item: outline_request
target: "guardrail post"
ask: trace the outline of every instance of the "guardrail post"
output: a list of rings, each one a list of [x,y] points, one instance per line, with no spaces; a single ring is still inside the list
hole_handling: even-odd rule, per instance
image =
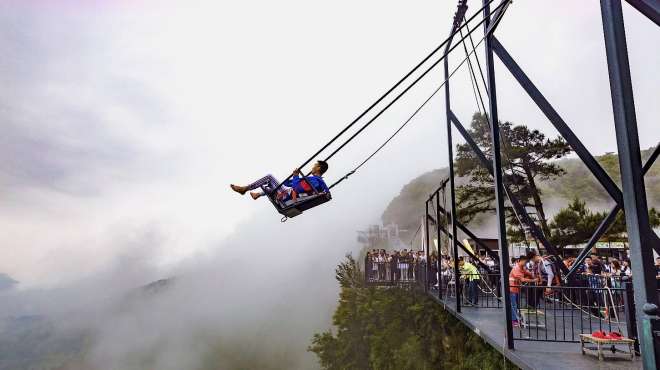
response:
[[[429,261],[430,250],[429,239],[430,235],[429,228],[428,211],[429,213],[429,200],[427,200],[425,204],[425,216],[424,218],[425,222],[424,227],[425,225],[425,249],[427,262]],[[425,263],[425,271],[424,292],[428,294],[429,288],[429,263]]]
[[[436,206],[436,226],[437,248],[437,255],[436,260],[437,276],[436,281],[438,285],[438,298],[442,300],[442,270],[441,272],[442,264],[442,250],[440,228],[440,219],[441,215],[439,197],[439,190],[435,192]],[[446,186],[446,182],[445,182],[443,186]]]
[[[458,264],[457,225],[458,219],[456,215],[455,186],[454,176],[453,157],[452,125],[451,116],[451,104],[449,82],[450,77],[449,68],[449,59],[447,56],[444,60],[445,105],[446,113],[447,141],[449,176],[450,194],[450,204],[451,238],[454,262],[454,273],[457,280],[459,268]],[[444,50],[445,55],[449,53],[454,35],[461,18],[455,17],[450,32],[447,44]],[[456,311],[461,313],[461,303],[458,294],[458,284],[456,281]]]
[[[633,287],[631,282],[626,281],[623,282],[624,292],[624,311],[626,322],[627,331],[628,337],[635,340],[634,349],[637,354],[639,354],[639,344],[636,325],[636,318],[634,300],[634,294]]]
[[[649,223],[648,209],[642,167],[634,101],[621,0],[601,0],[601,11],[615,127],[623,192],[623,199],[632,268],[637,321],[637,332],[644,369],[657,369],[660,364],[660,338],[659,319],[648,312],[657,311],[659,303],[656,287],[656,273],[653,263],[652,247],[659,242]]]

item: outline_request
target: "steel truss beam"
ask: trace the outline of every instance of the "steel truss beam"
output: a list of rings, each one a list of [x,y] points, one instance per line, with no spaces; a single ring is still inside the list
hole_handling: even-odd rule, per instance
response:
[[[530,97],[568,143],[597,179],[616,203],[616,211],[613,209],[601,223],[594,233],[585,247],[581,252],[579,256],[581,261],[583,261],[596,243],[602,236],[616,219],[616,215],[623,204],[623,196],[620,190],[611,178],[604,170],[566,123],[529,78],[522,69],[499,41],[493,35],[493,49],[498,57]],[[561,263],[562,269],[565,273],[567,278],[572,275],[577,267],[577,263],[571,270],[567,270]],[[648,169],[654,163],[655,157],[649,162]],[[660,251],[660,247],[656,247]]]
[[[656,0],[626,0],[628,3],[655,23],[660,27],[660,1]]]
[[[614,221],[619,210],[624,209],[633,263],[637,324],[645,369],[656,369],[660,361],[660,343],[655,336],[660,336],[660,320],[651,248],[660,248],[660,238],[650,229],[644,182],[644,176],[660,154],[660,143],[642,168],[640,152],[621,4],[621,0],[601,0],[601,8],[620,163],[623,192],[604,170],[575,134],[492,33],[499,19],[492,23],[488,0],[483,1],[487,80],[487,91],[489,99],[489,111],[493,155],[491,164],[451,110],[449,83],[445,85],[449,165],[449,182],[451,189],[451,211],[452,229],[451,233],[439,224],[441,208],[437,200],[436,225],[451,238],[455,257],[457,256],[457,228],[462,226],[456,219],[455,185],[453,167],[452,126],[456,127],[492,175],[494,182],[500,256],[501,278],[505,312],[507,348],[513,349],[514,345],[511,321],[511,303],[507,276],[509,268],[504,209],[504,196],[508,197],[514,209],[550,253],[557,254],[556,250],[544,237],[525,209],[503,184],[493,56],[494,52],[530,97],[567,142],[616,203],[608,215],[601,223],[581,253],[581,261]],[[660,25],[660,2],[656,0],[625,0],[658,25]],[[568,278],[575,270],[568,271],[561,263],[562,270]],[[451,34],[460,23],[455,16]],[[448,61],[445,59],[445,77],[448,78]],[[461,0],[458,15],[467,3]],[[454,270],[458,277],[458,266],[455,260]],[[457,312],[460,312],[460,301],[457,299]],[[478,244],[480,239],[471,236]]]
[[[584,261],[591,251],[597,242],[609,228],[615,220],[618,213],[622,208],[617,204],[610,211],[607,216],[603,219],[585,247],[582,250],[576,259],[573,265],[564,278],[567,281]],[[643,176],[647,173],[653,165],[660,154],[660,144],[658,144],[655,149],[647,160],[642,169]],[[660,245],[656,242],[652,246],[659,255],[660,253]],[[658,237],[654,234],[652,235],[656,237]]]
[[[475,241],[476,244],[485,250],[488,255],[492,258],[496,260],[500,257],[493,251],[479,238],[468,228],[458,220],[456,222],[457,228],[464,232],[468,237]],[[436,198],[437,205],[436,207],[439,215],[440,211],[445,214],[445,217],[447,217],[448,213],[444,208],[440,206],[439,201],[439,193],[447,184],[450,178],[446,178],[442,183],[440,187],[433,192],[428,201],[431,201],[435,196]],[[441,217],[437,216],[438,220]]]
[[[478,256],[465,247],[462,243],[458,243],[459,248],[463,250],[470,257],[480,266],[486,270],[489,274],[492,271],[491,268],[479,260]],[[427,213],[427,222],[430,221],[436,225],[439,230],[443,232],[451,239],[453,239],[452,235],[448,231],[448,230],[439,224],[439,222]],[[439,239],[438,242],[439,244]]]
[[[643,172],[641,162],[639,140],[627,48],[621,0],[601,0],[601,11],[609,77],[622,183],[624,191],[624,206],[633,274],[634,297],[637,322],[637,329],[644,369],[649,370],[657,369],[660,362],[660,336],[660,323],[656,285],[656,274],[651,246],[658,240],[652,237],[653,231],[650,227]]]
[[[506,234],[503,193],[501,178],[501,161],[499,147],[499,130],[497,118],[497,109],[495,87],[495,80],[492,47],[493,33],[499,21],[491,22],[491,15],[489,0],[483,0],[484,28],[486,56],[486,65],[488,80],[488,90],[490,109],[490,115],[495,123],[491,127],[491,135],[493,139],[493,169],[498,221],[498,237],[501,283],[504,301],[504,311],[505,315],[507,348],[514,349],[513,330],[511,321],[512,315],[508,276],[510,270]],[[454,259],[454,268],[455,276],[459,276],[458,265],[458,254],[457,229],[459,223],[457,219],[455,192],[455,183],[453,163],[452,119],[450,92],[448,58],[444,59],[446,119],[449,169],[450,200],[451,231]],[[461,306],[460,299],[456,298],[456,312],[461,313]],[[459,23],[455,19],[451,31],[452,35]],[[479,238],[473,237],[476,243],[480,242]],[[503,4],[511,0],[501,0]],[[450,39],[447,48],[452,43]]]
[[[457,228],[463,232],[470,238],[475,241],[476,244],[485,250],[488,255],[495,259],[499,259],[499,255],[494,252],[479,238],[468,228],[458,220],[456,220]],[[446,214],[448,213],[439,205],[439,209]]]
[[[613,181],[557,112],[498,40],[493,36],[494,42],[493,47],[495,52],[506,67],[562,136],[568,143],[597,179],[616,203],[620,209],[623,205],[623,196],[620,190]],[[585,248],[590,250],[600,238],[607,230],[607,229],[616,218],[616,212],[612,211],[601,223],[590,239]],[[568,277],[570,272],[563,264],[558,262],[557,264]],[[580,255],[583,261],[588,251],[583,250]]]
[[[488,4],[488,0],[483,0],[484,8],[484,18],[487,20],[484,22],[485,40],[485,65],[487,73],[489,105],[489,116],[492,122],[491,129],[493,172],[493,176],[495,191],[496,210],[498,223],[498,238],[501,281],[501,285],[504,301],[504,315],[506,331],[505,338],[509,349],[514,349],[514,343],[512,321],[512,314],[510,290],[508,277],[510,268],[509,263],[508,246],[506,234],[506,226],[504,202],[504,194],[503,183],[501,177],[502,173],[498,115],[496,91],[494,63],[492,50],[494,37],[492,33],[486,33],[489,29],[491,19],[490,8]],[[455,190],[452,183],[452,195]],[[448,112],[451,108],[447,106]],[[452,157],[449,161],[453,161]]]
[[[538,89],[497,39],[493,36],[493,49],[503,63],[518,82],[571,147],[605,189],[612,198],[620,205],[622,204],[622,195],[620,190],[608,174],[596,160],[557,112]]]
[[[451,235],[457,236],[457,225],[455,191],[455,182],[453,160],[453,149],[451,129],[451,118],[449,114],[451,101],[450,99],[449,62],[448,56],[444,61],[445,94],[446,114],[447,140],[448,144],[447,146],[449,165],[449,183],[451,191],[450,195]],[[465,10],[461,5],[466,5],[464,0],[459,5],[459,10],[456,14],[450,32],[450,37],[445,50],[446,55],[452,43],[454,34],[462,17],[458,17],[461,9]],[[455,237],[451,239],[454,261],[454,276],[459,277],[458,251],[458,244]],[[457,292],[456,307],[456,312],[461,313],[461,303]]]

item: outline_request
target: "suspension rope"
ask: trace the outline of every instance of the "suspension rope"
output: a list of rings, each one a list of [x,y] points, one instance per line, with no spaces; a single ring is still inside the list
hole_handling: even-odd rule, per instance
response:
[[[478,84],[472,63],[470,58],[468,58],[468,64],[470,79],[471,84],[476,105],[480,114],[482,113],[481,107],[483,104],[483,99],[481,106],[479,102],[481,98],[480,90]],[[466,56],[468,56],[468,51],[467,46],[465,41],[462,42]],[[479,90],[479,94],[477,94],[477,90]],[[483,110],[485,113],[485,105]],[[462,37],[462,30],[460,33]]]
[[[468,23],[470,22],[495,0],[489,0],[465,22],[465,24],[461,26],[447,37],[441,44],[434,49],[412,69],[365,110],[330,140],[298,167],[301,169],[313,160],[353,126],[398,87],[405,81],[444,46],[451,41],[458,30],[462,30],[463,27],[467,27]],[[290,179],[293,175],[291,174],[274,189],[273,192],[277,191],[281,187],[283,183]],[[334,155],[334,153],[326,159],[326,161]],[[502,6],[501,3],[496,9]],[[483,23],[482,20],[477,26]]]
[[[484,87],[485,93],[488,94],[488,88],[485,79],[483,71],[481,65],[479,57],[475,55],[475,60],[476,58],[478,68],[480,72],[481,77]],[[470,33],[469,37],[471,44],[473,48],[475,47],[473,39],[471,34]],[[468,26],[467,24],[466,29],[469,33],[470,30],[469,25]],[[464,17],[464,21],[467,22],[467,21]]]
[[[409,243],[411,246],[411,247],[413,246],[413,242],[415,239],[420,230],[421,230],[422,225],[420,222],[420,224],[410,241]]]
[[[345,180],[352,175],[377,154],[382,149],[400,132],[405,128],[408,124],[442,88],[460,68],[467,60],[469,64],[470,56],[476,52],[476,48],[481,45],[488,35],[484,35],[472,49],[468,54],[466,49],[467,55],[452,71],[449,75],[432,93],[406,120],[393,134],[372,153],[357,166],[330,186],[329,189],[331,189]],[[382,111],[357,132],[346,142],[334,152],[331,156],[335,154],[377,118],[384,111]],[[442,60],[442,58],[432,66],[405,91],[401,94],[403,94],[411,87],[438,63]],[[456,47],[458,46],[458,42],[452,49],[447,52],[443,58]],[[462,38],[461,41],[465,47],[465,41],[467,36]],[[499,14],[499,18],[503,17],[504,11]],[[397,101],[395,100],[390,105]],[[388,106],[384,108],[386,109],[390,106]],[[326,161],[330,158],[329,156]]]
[[[474,79],[474,84],[472,84],[473,92],[475,95],[475,100],[478,95],[477,107],[480,114],[483,106],[483,111],[489,125],[493,124],[487,113],[486,109],[474,68],[472,66],[471,60],[468,61],[470,69],[471,83],[472,83]],[[504,156],[507,160],[507,164],[512,175],[515,177],[516,173],[511,160],[506,152],[506,149],[511,150],[511,145],[503,135],[500,140],[505,148]],[[475,55],[479,69],[481,79],[484,85],[484,89],[487,94],[487,86],[484,75],[478,56]],[[522,220],[520,215],[516,209],[512,207],[513,212],[515,217],[522,228],[523,232],[525,232],[525,224]],[[520,186],[514,182],[517,193],[520,193]],[[471,33],[469,36],[471,43],[474,49],[474,44]],[[465,51],[467,55],[466,41],[463,41]],[[525,236],[525,243],[529,249],[530,246]],[[479,105],[479,101],[481,104],[481,108]],[[462,30],[460,32],[462,36]],[[476,92],[475,89],[475,84],[476,86]]]
[[[464,39],[459,40],[457,44],[448,50],[424,72],[418,77],[405,89],[356,132],[351,136],[341,145],[330,154],[324,161],[328,161],[370,125],[378,118],[390,107],[395,103],[443,60],[457,47],[458,47],[460,42],[464,40]],[[502,8],[506,8],[510,1],[504,1],[492,11],[496,11]],[[477,27],[486,22],[486,17],[476,24]],[[498,20],[499,20],[505,11],[501,11]],[[492,27],[491,32],[495,30]],[[455,30],[452,35],[456,34]],[[493,22],[493,24],[497,24],[497,22]],[[474,32],[476,28],[471,31]]]

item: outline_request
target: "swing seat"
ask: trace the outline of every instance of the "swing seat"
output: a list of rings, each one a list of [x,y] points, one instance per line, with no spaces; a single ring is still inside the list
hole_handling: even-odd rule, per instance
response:
[[[319,192],[310,194],[304,193],[298,194],[296,198],[283,201],[278,200],[273,196],[268,196],[268,198],[280,214],[281,214],[287,218],[295,217],[301,214],[308,209],[318,206],[331,200],[332,198],[330,192]]]

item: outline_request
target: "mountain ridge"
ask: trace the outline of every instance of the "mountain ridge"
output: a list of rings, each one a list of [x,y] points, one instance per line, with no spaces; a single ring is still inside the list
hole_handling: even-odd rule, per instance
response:
[[[541,180],[539,184],[543,201],[549,207],[548,217],[552,217],[558,209],[565,206],[576,196],[587,202],[587,205],[594,209],[605,209],[614,205],[614,201],[610,198],[608,194],[579,158],[566,158],[556,161],[566,172],[564,176],[552,180]],[[425,201],[448,175],[448,168],[444,167],[423,173],[404,186],[399,194],[392,199],[381,216],[383,224],[396,223],[403,231],[403,237],[411,237],[419,225],[423,212],[422,208]],[[645,177],[648,207],[660,207],[660,161],[656,161]],[[608,152],[595,158],[598,162],[620,188],[620,173],[617,153]],[[487,228],[491,234],[495,231],[488,226],[487,216],[477,218],[469,225],[476,228]],[[650,156],[655,148],[654,147],[641,151],[642,163]],[[467,183],[468,178],[456,177],[456,186]],[[448,204],[450,195],[448,191],[446,195]]]

